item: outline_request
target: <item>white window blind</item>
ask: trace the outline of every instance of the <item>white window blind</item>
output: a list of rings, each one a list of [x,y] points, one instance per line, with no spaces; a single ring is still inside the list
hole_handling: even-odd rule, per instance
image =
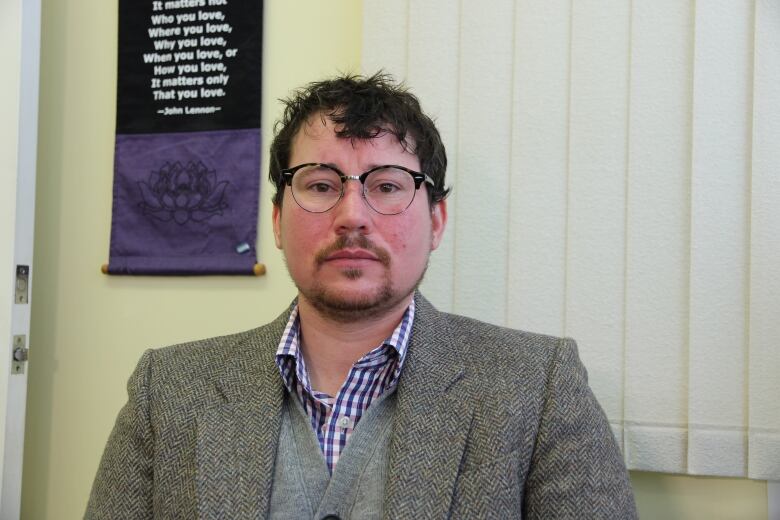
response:
[[[780,329],[780,3],[773,0],[722,0],[695,3],[676,0],[498,0],[494,2],[429,0],[365,1],[363,63],[366,74],[382,68],[407,83],[436,118],[449,152],[448,177],[455,189],[449,201],[450,223],[444,243],[434,255],[422,291],[441,308],[498,324],[576,338],[593,387],[623,448],[629,469],[780,480]]]

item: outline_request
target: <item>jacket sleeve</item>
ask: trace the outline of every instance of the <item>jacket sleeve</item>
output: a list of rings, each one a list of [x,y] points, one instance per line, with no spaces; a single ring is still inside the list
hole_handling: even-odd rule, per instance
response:
[[[154,352],[148,349],[143,355],[128,382],[128,401],[121,410],[106,446],[94,481],[85,516],[86,519],[153,519],[152,495],[153,491],[153,442],[149,411],[149,383]]]
[[[524,518],[535,519],[558,518],[579,518],[600,519],[637,518],[636,507],[627,471],[620,451],[605,415],[588,385],[586,370],[578,358],[576,343],[570,339],[563,339],[558,346],[548,377],[545,400],[530,469],[526,482],[524,502]]]

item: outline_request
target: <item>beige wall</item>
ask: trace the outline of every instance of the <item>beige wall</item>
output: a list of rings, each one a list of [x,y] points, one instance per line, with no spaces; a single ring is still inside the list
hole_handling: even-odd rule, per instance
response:
[[[632,471],[631,478],[640,517],[645,520],[776,520],[768,517],[767,506],[767,486],[765,481],[731,478],[709,477],[699,477]]]
[[[143,349],[252,327],[275,317],[294,293],[271,237],[269,191],[261,193],[260,255],[269,272],[262,278],[182,278],[108,277],[100,274],[99,265],[107,260],[111,204],[116,58],[116,3],[97,0],[43,0],[39,157],[30,370],[22,518],[80,518],[103,447],[118,410],[125,398],[124,384]],[[266,0],[263,125],[265,150],[279,105],[274,101],[299,84],[339,70],[357,70],[360,64],[361,0],[303,1]],[[636,473],[632,474],[642,518],[766,518],[766,485],[761,482],[725,479],[708,479]]]
[[[250,328],[274,318],[295,294],[282,261],[273,244],[270,223],[270,193],[264,184],[261,196],[260,257],[269,270],[265,277],[219,277],[185,278],[110,277],[100,274],[100,265],[107,261],[110,228],[115,102],[117,3],[100,0],[44,0],[42,13],[41,98],[35,256],[35,279],[23,493],[23,518],[71,519],[81,517],[102,450],[119,409],[125,400],[125,382],[144,348]],[[266,0],[263,81],[263,147],[266,151],[271,127],[279,108],[276,100],[301,84],[335,72],[358,70],[360,57],[361,1]]]

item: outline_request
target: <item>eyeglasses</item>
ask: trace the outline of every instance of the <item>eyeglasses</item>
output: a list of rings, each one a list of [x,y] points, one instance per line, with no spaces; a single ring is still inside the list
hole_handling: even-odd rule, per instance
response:
[[[321,163],[306,163],[294,167],[281,170],[282,177],[291,190],[294,199],[301,208],[311,213],[324,213],[335,207],[344,194],[344,184],[349,180],[359,181],[362,185],[362,195],[367,204],[375,211],[384,215],[393,215],[402,213],[411,205],[417,191],[424,181],[434,186],[434,180],[425,174],[398,165],[384,165],[373,168],[359,175],[346,175],[334,166]]]

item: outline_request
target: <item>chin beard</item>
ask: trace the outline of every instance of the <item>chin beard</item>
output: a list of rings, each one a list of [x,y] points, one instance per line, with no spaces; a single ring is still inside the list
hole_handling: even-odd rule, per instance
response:
[[[313,284],[307,288],[302,287],[296,282],[300,295],[306,300],[323,316],[336,322],[347,323],[380,317],[396,308],[416,290],[421,282],[428,266],[427,259],[418,279],[411,287],[398,291],[393,285],[389,275],[391,259],[387,251],[375,245],[364,235],[357,234],[341,235],[334,243],[324,248],[315,255],[315,262],[318,267],[323,264],[331,253],[349,247],[358,247],[373,252],[385,269],[385,275],[377,288],[372,291],[353,294],[349,291],[335,290],[321,283],[315,275]],[[363,277],[363,270],[359,268],[348,268],[341,271],[342,276],[349,281],[355,281]]]
[[[396,308],[410,296],[419,286],[427,269],[427,261],[425,267],[416,282],[408,290],[400,291],[394,290],[390,280],[386,278],[380,287],[370,293],[362,293],[355,295],[333,290],[316,282],[308,290],[298,286],[300,294],[323,316],[340,323],[347,323],[380,317]],[[350,280],[358,280],[363,274],[361,269],[347,269],[342,272],[345,277]]]
[[[337,294],[322,287],[315,286],[311,290],[301,294],[320,314],[334,321],[348,323],[380,316],[397,305],[406,295],[399,297],[387,286],[381,286],[374,294],[351,296]]]

